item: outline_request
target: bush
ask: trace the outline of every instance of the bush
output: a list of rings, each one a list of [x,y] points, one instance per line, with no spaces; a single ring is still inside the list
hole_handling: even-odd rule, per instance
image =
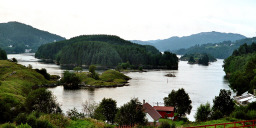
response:
[[[80,119],[85,117],[84,113],[79,113],[76,108],[74,108],[72,109],[68,111],[67,110],[67,115],[70,119],[75,120]]]
[[[26,123],[27,124],[23,124],[23,123],[16,128],[33,128],[31,126]]]
[[[249,120],[256,119],[256,110],[251,110],[247,112],[247,116]]]
[[[209,116],[210,118],[211,108],[209,103],[204,104],[206,105],[201,104],[197,109],[195,116],[196,121],[204,121],[208,120]]]
[[[50,123],[48,122],[50,121],[44,120],[37,120],[37,127],[40,128],[54,128],[54,126]]]
[[[2,128],[16,128],[16,125],[11,123],[6,123],[2,125]]]
[[[222,118],[223,116],[222,112],[219,111],[219,110],[215,110],[217,111],[212,112],[211,117],[211,119],[216,120]]]
[[[34,128],[38,127],[37,126],[37,120],[35,116],[31,115],[29,115],[29,117],[27,119],[27,123]]]
[[[15,119],[16,124],[25,124],[27,121],[27,115],[24,113],[19,113],[19,114]]]
[[[25,101],[25,106],[28,112],[29,111],[36,111],[46,113],[60,113],[62,112],[60,108],[58,103],[57,103],[55,98],[50,91],[45,89],[46,88],[41,88],[34,90],[29,93]]]
[[[69,125],[69,123],[70,123],[68,118],[64,117],[64,115],[60,114],[46,114],[48,115],[44,115],[39,118],[39,120],[46,120],[48,121],[53,125],[57,127],[64,128],[64,127]]]
[[[160,126],[158,127],[161,128],[171,128],[171,125],[167,122],[162,122]]]

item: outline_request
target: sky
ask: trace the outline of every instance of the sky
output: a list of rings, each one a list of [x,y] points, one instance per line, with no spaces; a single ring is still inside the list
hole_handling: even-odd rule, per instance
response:
[[[43,30],[62,36],[68,39],[76,36],[88,34],[105,34],[116,35],[127,40],[148,40],[165,39],[174,36],[186,36],[202,32],[216,31],[230,33],[238,33],[248,37],[252,37],[256,36],[256,0],[0,0],[0,23],[5,23],[11,21],[18,21],[32,26],[41,30]]]

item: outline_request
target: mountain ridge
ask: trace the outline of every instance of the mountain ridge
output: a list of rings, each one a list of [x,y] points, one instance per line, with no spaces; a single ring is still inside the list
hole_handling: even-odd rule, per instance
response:
[[[210,32],[202,32],[188,36],[181,36],[183,37],[173,36],[171,37],[166,39],[158,40],[143,41],[135,40],[137,41],[131,40],[131,41],[135,43],[138,43],[143,45],[148,44],[146,45],[151,45],[155,46],[158,50],[162,51],[171,50],[169,51],[177,50],[183,48],[188,48],[195,45],[199,44],[216,43],[222,42],[225,41],[234,41],[246,38],[248,38],[240,34],[232,33],[228,33],[212,31]],[[150,43],[147,43],[148,42]]]

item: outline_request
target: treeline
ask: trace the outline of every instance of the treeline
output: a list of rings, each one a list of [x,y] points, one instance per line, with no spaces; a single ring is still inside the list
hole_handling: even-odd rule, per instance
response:
[[[230,87],[236,91],[238,96],[246,91],[253,93],[253,89],[255,89],[256,87],[256,52],[255,54],[256,48],[256,44],[254,43],[251,44],[253,45],[242,44],[238,49],[233,52],[233,55],[226,59],[225,59],[223,67],[224,67],[224,71],[226,72],[226,76],[227,76],[230,83]]]
[[[256,39],[256,37],[252,37],[254,38],[248,38],[240,40],[234,41],[235,42],[227,41],[223,41],[225,42],[211,44],[211,43],[199,45],[196,45],[187,49],[180,49],[176,51],[174,51],[174,53],[182,55],[186,54],[199,53],[206,53],[211,55],[215,57],[216,58],[224,59],[232,55],[233,51],[238,48],[243,44],[245,43],[249,45],[253,43]]]
[[[5,51],[0,48],[0,60],[6,60],[7,59],[7,55]]]
[[[33,50],[30,52],[36,52],[36,51],[39,46],[43,44],[52,42],[56,41],[65,40],[65,38],[59,36],[51,33],[34,28],[31,26],[17,22],[10,22],[6,23],[0,23],[0,47],[1,47],[8,53],[24,53],[25,51],[25,49],[29,49]]]
[[[169,52],[160,53],[155,47],[147,45],[145,46],[137,44],[132,43],[129,41],[124,40],[119,37],[111,35],[86,35],[84,36],[80,36],[72,38],[69,40],[62,41],[43,45],[39,48],[35,55],[37,58],[54,60],[58,63],[62,65],[84,66],[92,65],[96,65],[108,67],[116,67],[119,63],[128,62],[132,65],[139,67],[140,65],[144,68],[159,68],[174,69],[178,69],[178,59],[176,55]]]

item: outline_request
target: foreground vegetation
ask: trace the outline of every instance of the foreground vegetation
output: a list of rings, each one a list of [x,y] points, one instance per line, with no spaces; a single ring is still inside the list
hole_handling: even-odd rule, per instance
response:
[[[225,59],[223,67],[230,84],[230,87],[237,92],[237,95],[240,95],[245,92],[248,91],[251,93],[253,93],[253,89],[255,89],[256,87],[256,62],[256,44],[254,43],[250,44],[252,45],[246,45],[248,44],[241,45],[238,49],[233,52],[232,56],[231,56],[226,59]]]
[[[97,65],[103,67],[111,67],[111,68],[115,67],[120,63],[124,63],[128,62],[136,67],[151,68],[174,69],[178,69],[178,59],[176,55],[169,52],[164,52],[164,54],[160,53],[155,47],[147,45],[143,46],[144,45],[135,44],[120,38],[120,37],[108,35],[86,35],[84,36],[80,36],[72,38],[68,40],[47,44],[41,46],[36,53],[35,57],[43,59],[48,59],[53,60],[62,65],[78,66],[82,66]]]

